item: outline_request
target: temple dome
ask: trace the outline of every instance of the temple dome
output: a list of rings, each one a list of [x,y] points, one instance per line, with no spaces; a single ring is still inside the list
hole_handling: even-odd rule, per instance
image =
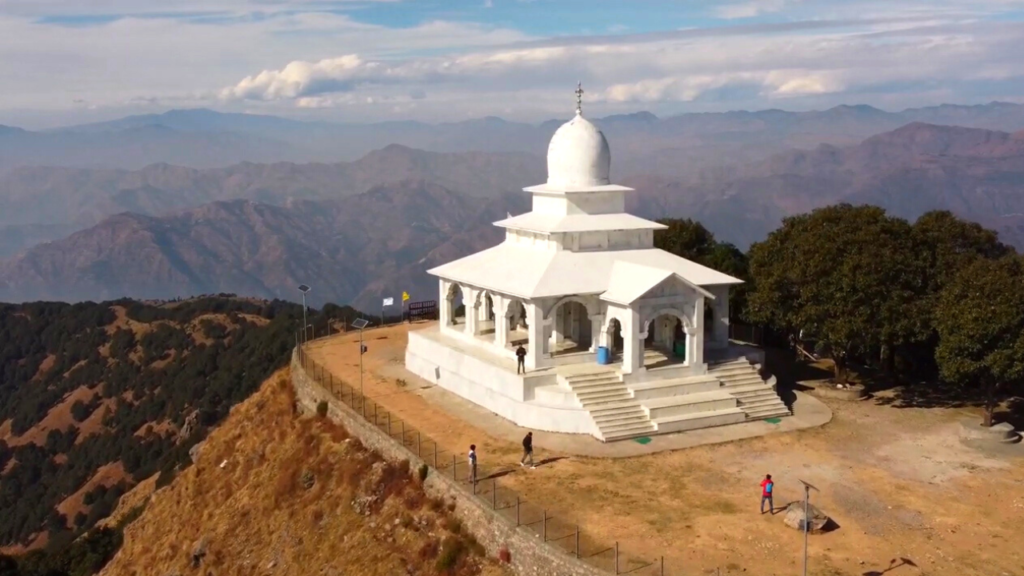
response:
[[[548,185],[565,188],[583,188],[609,185],[610,163],[611,157],[608,142],[599,128],[578,113],[573,119],[559,127],[550,141],[547,155]]]

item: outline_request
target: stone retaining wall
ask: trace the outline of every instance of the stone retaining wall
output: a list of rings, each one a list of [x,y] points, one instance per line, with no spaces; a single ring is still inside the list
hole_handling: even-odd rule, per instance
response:
[[[607,573],[587,564],[544,542],[526,529],[518,528],[479,500],[472,497],[453,480],[431,469],[424,486],[427,495],[453,500],[457,503],[455,513],[493,558],[503,546],[511,552],[511,565],[516,573],[525,576],[603,576]],[[304,412],[312,414],[321,400],[328,403],[328,416],[343,426],[366,446],[393,462],[408,460],[413,471],[426,462],[368,422],[308,376],[298,359],[297,351],[292,353],[291,378],[299,406]]]

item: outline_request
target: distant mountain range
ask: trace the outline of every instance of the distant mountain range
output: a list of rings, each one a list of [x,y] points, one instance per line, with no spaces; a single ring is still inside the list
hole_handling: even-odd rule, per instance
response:
[[[545,180],[543,158],[519,153],[431,153],[392,144],[351,163],[313,164],[276,163],[272,164],[243,163],[224,168],[198,169],[162,164],[148,166],[138,171],[47,167],[21,167],[0,175],[0,258],[10,256],[39,242],[55,240],[98,223],[106,217],[123,212],[157,216],[196,207],[211,201],[241,199],[281,206],[293,200],[328,200],[349,197],[380,185],[393,184],[407,180],[424,180],[470,196],[493,197]]]
[[[501,232],[489,224],[507,214],[528,211],[528,196],[519,189],[545,180],[544,157],[520,152],[432,152],[393,144],[350,163],[243,163],[223,168],[196,169],[160,164],[138,170],[20,167],[0,176],[0,300],[157,298],[223,291],[265,297],[290,297],[299,282],[316,286],[316,301],[350,302],[373,310],[379,297],[410,289],[429,295],[437,289],[424,270],[500,241]],[[875,204],[911,221],[930,209],[946,209],[997,230],[1004,241],[1024,250],[1024,131],[1011,132],[913,122],[848,145],[820,144],[808,149],[787,149],[755,161],[685,173],[629,171],[619,156],[620,140],[613,138],[613,179],[639,190],[629,200],[629,210],[648,218],[687,217],[701,221],[720,238],[744,248],[764,238],[784,217],[838,202]],[[690,116],[691,133],[702,123],[732,118],[737,131],[762,129],[777,113]],[[914,111],[917,115],[962,114],[991,121],[1020,107],[993,106],[972,108],[944,107]],[[888,120],[892,115],[863,106],[828,110],[832,117],[850,117],[852,126],[863,126],[863,118]],[[608,126],[671,122],[642,114],[604,119]],[[806,126],[828,123],[812,114],[799,116]],[[103,125],[78,128],[80,135],[103,130]]]
[[[500,194],[487,200],[454,193],[436,184],[414,181],[378,188],[350,198],[318,201],[296,200],[277,206],[245,200],[219,201],[161,218],[124,212],[106,219],[96,226],[54,242],[38,245],[17,258],[0,263],[0,301],[51,300],[106,300],[129,294],[145,299],[172,298],[180,295],[230,292],[252,296],[294,298],[297,285],[304,283],[313,286],[310,303],[351,302],[370,311],[378,308],[381,296],[394,296],[404,290],[428,298],[437,288],[424,272],[429,267],[499,242],[503,233],[489,224],[511,213],[527,210],[527,195]]]
[[[542,155],[550,136],[563,120],[551,120],[538,124],[511,122],[493,117],[435,125],[411,121],[355,124],[298,121],[270,116],[225,113],[198,109],[128,117],[118,120],[36,132],[0,126],[0,170],[26,165],[137,169],[157,162],[200,168],[221,167],[241,162],[347,162],[393,143],[434,152],[521,152]],[[620,174],[658,174],[685,178],[713,166],[760,160],[790,148],[808,148],[823,143],[850,145],[872,135],[915,122],[1015,131],[1024,128],[1024,106],[999,102],[976,106],[945,105],[890,113],[868,106],[840,106],[823,111],[793,112],[775,110],[688,114],[664,118],[645,112],[596,119],[614,145]]]

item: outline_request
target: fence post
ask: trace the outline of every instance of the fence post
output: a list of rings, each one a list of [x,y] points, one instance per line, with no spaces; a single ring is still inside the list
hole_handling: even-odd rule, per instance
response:
[[[492,478],[492,510],[496,510],[496,478]]]
[[[542,532],[543,543],[544,542],[546,542],[546,534],[547,520],[546,509],[543,509]]]
[[[619,574],[619,546],[616,540],[614,547],[614,574]]]
[[[576,527],[575,542],[575,555],[578,560],[580,557],[580,535],[579,526],[577,523]]]
[[[400,420],[400,428],[402,440],[402,444],[404,448],[405,446],[405,442],[406,438],[405,431],[404,420]]]
[[[377,410],[377,405],[375,402],[373,413],[374,423],[375,427],[378,423]],[[365,401],[365,396],[364,398],[364,403]]]
[[[665,557],[661,556],[660,561],[660,576],[664,576],[664,558]]]
[[[418,430],[417,433],[417,457],[421,459],[421,434]]]
[[[453,480],[457,480],[457,464],[456,455],[453,454],[452,459],[453,457]]]
[[[520,498],[518,495],[516,498],[516,526],[518,527],[520,524]]]

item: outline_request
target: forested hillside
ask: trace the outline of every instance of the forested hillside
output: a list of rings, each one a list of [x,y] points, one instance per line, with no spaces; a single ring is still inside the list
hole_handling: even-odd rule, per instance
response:
[[[283,301],[262,301],[221,296],[157,304],[124,301],[73,304],[43,302],[18,305],[0,304],[0,511],[0,552],[13,553],[40,550],[27,558],[28,564],[44,564],[112,511],[120,496],[138,481],[159,473],[158,485],[168,482],[176,470],[190,464],[189,448],[204,439],[209,428],[225,418],[232,406],[248,397],[271,373],[286,363],[302,314],[301,306]],[[352,316],[352,309],[333,307],[315,317],[323,331],[328,314],[338,318]],[[94,531],[90,536],[108,546],[120,536]]]

